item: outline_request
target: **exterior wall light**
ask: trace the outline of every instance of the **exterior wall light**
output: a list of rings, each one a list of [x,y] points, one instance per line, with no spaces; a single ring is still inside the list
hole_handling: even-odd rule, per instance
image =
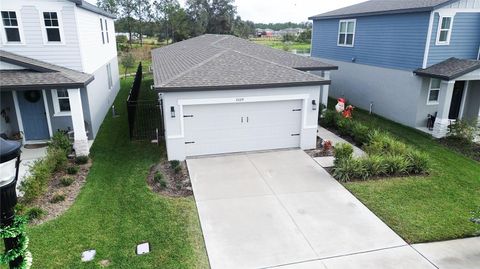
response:
[[[317,107],[316,100],[312,100],[312,109],[313,111],[317,110]]]
[[[174,106],[171,106],[170,109],[171,114],[171,118],[175,118],[175,110]]]

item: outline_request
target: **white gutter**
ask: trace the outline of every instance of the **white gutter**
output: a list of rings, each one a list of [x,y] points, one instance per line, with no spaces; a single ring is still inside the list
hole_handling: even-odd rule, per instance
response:
[[[431,43],[432,34],[434,17],[434,11],[431,11],[430,15],[428,32],[427,37],[424,53],[424,55],[422,67],[424,70],[427,66],[428,62],[429,51]]]

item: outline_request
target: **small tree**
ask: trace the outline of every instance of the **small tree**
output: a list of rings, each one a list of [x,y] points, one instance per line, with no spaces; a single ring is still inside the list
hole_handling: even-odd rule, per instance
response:
[[[135,63],[135,60],[132,54],[130,53],[128,53],[122,57],[121,63],[125,70],[125,77],[127,76],[127,72],[129,68],[133,68]]]

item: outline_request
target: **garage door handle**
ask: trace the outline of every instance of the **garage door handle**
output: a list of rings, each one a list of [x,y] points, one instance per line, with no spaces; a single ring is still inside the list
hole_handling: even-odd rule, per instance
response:
[[[241,123],[243,123],[243,117],[241,117]]]
[[[300,134],[291,134],[291,136],[300,136]]]
[[[249,117],[247,117],[246,120],[247,124],[249,121]]]
[[[190,142],[185,142],[185,144],[194,144],[196,142],[192,141],[188,141]]]

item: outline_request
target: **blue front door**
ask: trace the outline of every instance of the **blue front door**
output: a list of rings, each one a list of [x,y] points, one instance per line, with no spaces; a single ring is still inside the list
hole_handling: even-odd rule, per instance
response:
[[[50,139],[49,134],[46,111],[45,109],[42,91],[38,90],[33,90],[31,91],[17,91],[17,95],[19,104],[20,111],[24,129],[25,140],[39,140]]]

